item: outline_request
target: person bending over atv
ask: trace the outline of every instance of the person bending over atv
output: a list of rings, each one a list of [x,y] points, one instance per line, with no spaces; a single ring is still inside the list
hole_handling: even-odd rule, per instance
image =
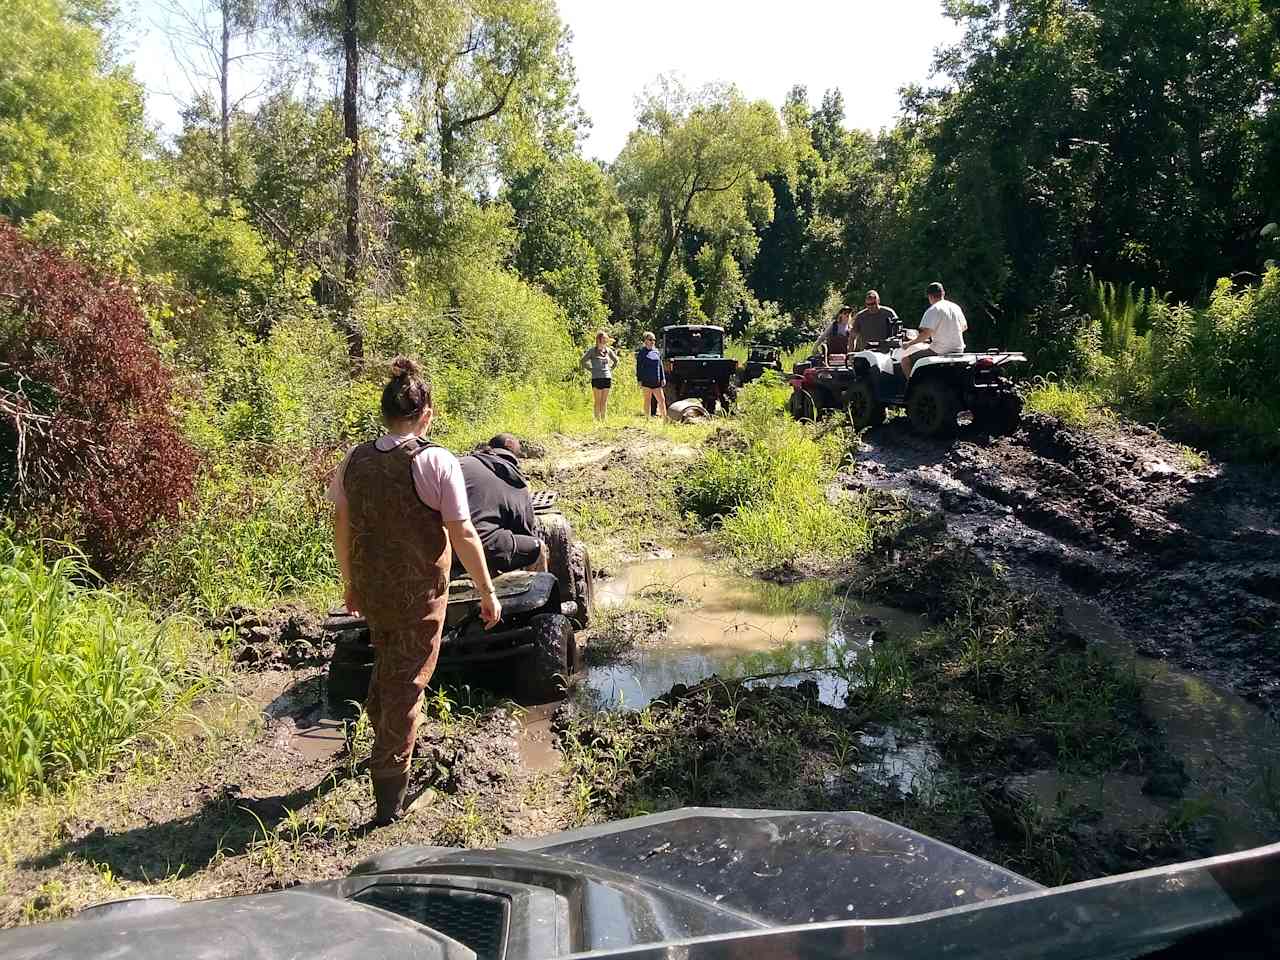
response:
[[[464,480],[471,521],[481,540],[488,569],[493,575],[519,569],[547,571],[547,557],[540,538],[531,495],[519,465],[520,444],[515,436],[503,432],[471,454],[460,457],[459,462]]]
[[[963,335],[968,326],[965,316],[960,306],[946,299],[942,283],[934,282],[927,287],[927,296],[931,305],[922,317],[917,335],[911,340],[904,343],[901,360],[904,376],[910,378],[912,368],[917,361],[926,357],[960,354],[964,352],[965,346]],[[928,347],[910,352],[910,348],[929,342]]]
[[[847,355],[854,344],[854,334],[852,322],[853,310],[849,305],[842,305],[838,311],[836,317],[819,338],[815,345],[814,356],[824,358],[833,355]]]
[[[871,290],[866,294],[865,308],[857,313],[852,322],[852,328],[855,340],[854,351],[867,349],[874,343],[882,343],[898,333],[898,315],[891,307],[881,307],[878,291]]]

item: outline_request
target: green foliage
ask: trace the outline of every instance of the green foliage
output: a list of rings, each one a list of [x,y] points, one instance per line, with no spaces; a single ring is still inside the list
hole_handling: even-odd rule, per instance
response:
[[[1094,283],[1091,297],[1092,333],[1083,347],[1090,391],[1049,384],[1030,393],[1029,406],[1051,412],[1064,411],[1075,419],[1084,420],[1079,398],[1086,395],[1091,405],[1105,398],[1143,416],[1168,418],[1201,442],[1224,438],[1245,454],[1267,458],[1280,454],[1280,404],[1273,387],[1280,379],[1280,355],[1275,344],[1280,332],[1280,270],[1271,269],[1258,286],[1237,289],[1226,279],[1219,281],[1207,305],[1199,310],[1182,304],[1171,306],[1153,293]]]
[[[150,239],[141,258],[141,267],[157,279],[165,279],[199,297],[214,297],[246,306],[260,302],[267,296],[274,276],[266,243],[252,224],[238,210],[232,216],[217,216],[213,203],[186,192],[168,191],[149,197],[147,212]]]
[[[175,715],[197,690],[185,673],[186,647],[175,625],[156,626],[142,610],[108,591],[83,586],[93,576],[81,560],[62,545],[62,558],[50,563],[38,550],[15,541],[9,533],[0,531],[0,794],[10,798],[52,787],[77,772],[100,772],[127,754],[158,720]]]
[[[832,481],[845,449],[837,433],[816,441],[809,429],[784,415],[785,388],[761,381],[744,388],[739,400],[740,436],[723,441],[720,449],[711,449],[683,478],[677,491],[683,508],[718,526],[717,537],[738,557],[761,566],[804,557],[840,558],[854,556],[870,545],[870,525],[867,503],[859,497],[830,501],[824,488]]]
[[[518,384],[554,384],[564,382],[576,365],[575,351],[568,337],[563,313],[548,295],[506,271],[480,264],[455,275],[453,289],[431,284],[408,289],[401,298],[362,306],[361,315],[370,354],[388,358],[402,352],[420,357],[439,392],[442,429],[448,429],[452,420],[483,417],[505,392]]]
[[[158,540],[141,564],[136,580],[150,601],[159,606],[172,604],[211,619],[233,605],[266,607],[284,596],[301,595],[325,604],[339,593],[338,573],[333,551],[331,506],[321,496],[328,463],[302,453],[301,464],[261,447],[248,446],[224,458],[200,480],[192,505]]]
[[[704,312],[693,281],[687,274],[679,273],[669,285],[669,292],[660,310],[657,326],[680,325],[706,325],[710,320]]]
[[[132,232],[140,225],[137,199],[146,183],[142,149],[146,136],[142,114],[142,91],[125,70],[108,66],[101,39],[94,27],[77,21],[77,7],[62,0],[9,0],[0,7],[0,62],[5,66],[0,82],[0,215],[19,223],[40,237],[62,243],[78,242],[97,259],[119,261],[132,253]]]
[[[1025,396],[1026,410],[1060,418],[1069,425],[1080,428],[1089,426],[1099,418],[1102,398],[1098,392],[1089,388],[1058,381],[1040,379]]]
[[[667,292],[667,284],[681,266],[674,258],[680,245],[694,232],[712,241],[744,250],[754,250],[754,226],[768,222],[773,216],[773,191],[764,177],[786,167],[791,157],[775,109],[763,101],[749,102],[732,86],[710,85],[693,94],[672,79],[663,77],[640,104],[639,125],[612,167],[620,195],[626,203],[636,237],[634,273],[647,301],[647,315],[653,317]]]

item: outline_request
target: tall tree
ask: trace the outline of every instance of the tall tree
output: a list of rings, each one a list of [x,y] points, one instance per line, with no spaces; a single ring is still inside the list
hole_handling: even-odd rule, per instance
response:
[[[0,209],[0,216],[19,222],[33,221],[40,231],[62,242],[93,240],[94,257],[121,258],[130,256],[139,218],[138,200],[147,181],[143,149],[148,139],[143,122],[142,91],[127,70],[112,65],[96,25],[95,8],[56,0],[10,0],[0,5]]]
[[[765,101],[748,102],[733,86],[710,85],[696,92],[686,91],[678,82],[665,77],[641,102],[638,129],[633,132],[612,168],[632,220],[637,276],[644,276],[648,287],[646,317],[654,319],[674,268],[673,258],[692,229],[719,239],[752,233],[754,224],[767,222],[773,216],[773,192],[764,177],[786,166],[789,156],[776,110]]]
[[[206,96],[210,84],[217,90],[218,170],[218,187],[223,215],[229,212],[232,187],[231,139],[233,115],[244,102],[261,91],[264,85],[258,82],[247,90],[233,94],[232,72],[250,61],[264,59],[273,55],[268,49],[257,49],[252,45],[263,20],[264,0],[202,0],[194,7],[179,0],[170,0],[161,6],[166,14],[165,28],[176,61],[185,73],[192,96],[198,100]]]

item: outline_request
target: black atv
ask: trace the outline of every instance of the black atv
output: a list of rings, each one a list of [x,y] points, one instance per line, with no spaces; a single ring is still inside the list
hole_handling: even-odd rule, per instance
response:
[[[1007,373],[1010,365],[1027,361],[1023,353],[992,349],[985,352],[926,357],[914,363],[910,380],[903,376],[900,348],[888,353],[872,350],[863,350],[847,358],[846,372],[838,376],[840,392],[852,424],[860,429],[884,423],[887,407],[904,407],[915,432],[934,437],[950,435],[956,428],[959,413],[971,410],[975,425],[992,433],[1006,433],[1015,429],[1021,417],[1022,401]]]
[[[737,361],[724,356],[725,337],[723,328],[715,326],[676,325],[663,328],[663,355],[667,376],[666,399],[669,404],[685,399],[698,399],[709,414],[715,414],[719,405],[732,406],[736,400],[738,367]]]
[[[480,620],[480,600],[469,578],[459,577],[452,581],[437,674],[465,676],[468,671],[504,660],[527,660],[515,672],[519,696],[529,702],[544,702],[558,698],[578,664],[576,632],[588,626],[594,613],[593,573],[586,547],[572,539],[570,526],[562,514],[553,511],[554,493],[534,494],[534,501],[548,558],[548,572],[511,571],[493,579],[502,609],[502,621],[491,630],[485,630]],[[332,611],[322,628],[335,636],[335,651],[328,670],[326,697],[332,708],[343,709],[351,702],[363,703],[367,695],[375,657],[366,620],[340,609]]]
[[[759,344],[749,344],[747,359],[740,376],[740,383],[744,385],[760,378],[768,370],[776,371],[780,375],[784,373],[781,357],[781,348],[775,345]]]

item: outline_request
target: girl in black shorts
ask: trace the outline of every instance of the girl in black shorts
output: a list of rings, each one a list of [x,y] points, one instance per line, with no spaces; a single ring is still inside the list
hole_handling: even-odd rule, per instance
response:
[[[595,345],[584,353],[581,362],[581,368],[590,370],[594,399],[594,418],[598,421],[604,421],[606,414],[608,397],[612,384],[612,373],[619,360],[617,353],[608,346],[609,336],[603,331],[599,331],[596,336]]]

